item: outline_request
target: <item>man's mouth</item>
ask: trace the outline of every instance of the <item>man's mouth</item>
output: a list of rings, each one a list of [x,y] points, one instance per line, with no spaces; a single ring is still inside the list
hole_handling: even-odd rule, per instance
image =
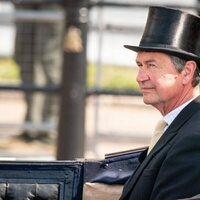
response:
[[[141,88],[141,92],[148,92],[154,89],[153,87],[141,87],[140,90]]]

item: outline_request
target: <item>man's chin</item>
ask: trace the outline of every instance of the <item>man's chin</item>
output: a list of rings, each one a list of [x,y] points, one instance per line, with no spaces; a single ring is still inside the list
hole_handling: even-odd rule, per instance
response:
[[[148,105],[152,105],[156,104],[156,101],[154,99],[146,98],[143,96],[143,102]]]
[[[152,104],[148,101],[143,100],[143,101],[146,105],[150,105]]]

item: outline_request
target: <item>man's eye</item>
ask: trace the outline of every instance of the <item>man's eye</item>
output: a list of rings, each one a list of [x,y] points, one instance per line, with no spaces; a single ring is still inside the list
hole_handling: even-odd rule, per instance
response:
[[[154,64],[149,64],[148,67],[156,67],[156,65]]]
[[[142,67],[142,64],[137,64],[137,67]]]

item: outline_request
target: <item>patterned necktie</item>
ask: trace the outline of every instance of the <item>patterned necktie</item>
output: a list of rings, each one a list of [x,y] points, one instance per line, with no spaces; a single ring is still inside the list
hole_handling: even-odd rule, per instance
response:
[[[167,125],[167,123],[162,119],[163,120],[159,120],[155,128],[153,136],[152,136],[148,151],[148,155],[149,153],[160,138],[162,135],[164,131],[164,129]]]

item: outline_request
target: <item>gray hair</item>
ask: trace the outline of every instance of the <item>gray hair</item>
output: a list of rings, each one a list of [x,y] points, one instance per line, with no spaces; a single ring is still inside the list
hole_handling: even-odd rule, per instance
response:
[[[183,70],[184,67],[186,62],[187,62],[187,60],[180,58],[176,56],[169,55],[170,58],[176,69],[179,73]],[[200,81],[200,78],[198,66],[197,67],[194,73],[192,82],[192,86],[194,87],[198,85]]]

